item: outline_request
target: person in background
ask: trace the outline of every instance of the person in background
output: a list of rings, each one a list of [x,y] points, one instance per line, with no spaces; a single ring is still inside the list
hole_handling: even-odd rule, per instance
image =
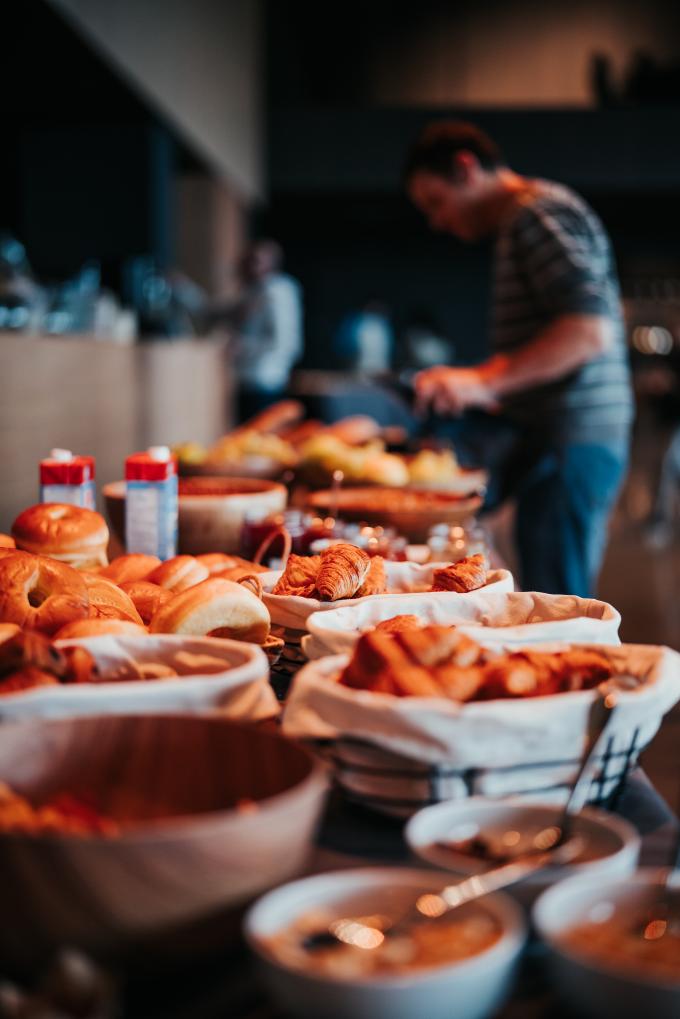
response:
[[[377,298],[369,298],[361,303],[360,307],[355,311],[349,312],[341,321],[334,340],[334,351],[338,362],[344,369],[367,375],[383,374],[390,370],[394,347],[394,334],[387,306]]]
[[[237,332],[234,352],[235,366],[239,387],[239,421],[246,420],[282,397],[286,390],[293,367],[303,354],[303,312],[301,287],[297,280],[281,271],[283,258],[280,246],[274,240],[262,240],[253,244],[241,261],[239,268],[241,294],[235,302],[211,309],[206,315],[207,327],[224,321]]]
[[[441,417],[460,418],[450,430],[461,460],[490,468],[492,503],[512,494],[517,502],[516,534],[524,589],[586,596],[593,593],[606,544],[607,523],[627,468],[630,430],[634,412],[617,279],[609,240],[598,217],[578,195],[562,185],[519,175],[508,166],[497,145],[482,131],[465,122],[438,122],[427,128],[409,151],[404,172],[407,193],[432,227],[470,243],[489,237],[495,239],[493,299],[491,313],[492,356],[473,367],[436,366],[420,372],[414,381],[418,403]]]

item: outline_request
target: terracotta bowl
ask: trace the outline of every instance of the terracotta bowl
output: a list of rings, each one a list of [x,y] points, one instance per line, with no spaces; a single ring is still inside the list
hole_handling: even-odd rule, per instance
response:
[[[479,495],[463,496],[453,493],[411,488],[400,489],[366,486],[345,488],[336,493],[329,489],[316,492],[308,495],[308,505],[317,512],[334,515],[346,520],[393,527],[412,542],[425,542],[431,527],[442,522],[451,526],[463,523],[475,514],[481,507],[483,500]]]
[[[195,555],[212,552],[239,553],[242,524],[249,513],[256,513],[265,516],[283,511],[287,503],[287,489],[282,485],[274,482],[249,478],[194,477],[179,479],[179,520],[178,553]],[[114,533],[121,543],[125,545],[125,481],[116,481],[103,486],[103,492],[107,515]]]
[[[94,803],[99,811],[122,824],[123,832],[115,836],[89,836],[0,834],[0,959],[15,971],[42,965],[59,946],[74,945],[98,958],[146,958],[171,951],[184,955],[216,939],[221,945],[232,936],[236,912],[261,892],[301,872],[325,795],[325,775],[307,752],[273,732],[212,717],[112,716],[0,725],[0,780],[37,803],[63,791]]]

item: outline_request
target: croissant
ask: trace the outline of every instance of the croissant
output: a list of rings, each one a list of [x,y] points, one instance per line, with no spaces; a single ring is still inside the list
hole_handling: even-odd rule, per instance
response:
[[[383,594],[386,590],[386,576],[384,563],[384,559],[380,556],[375,556],[371,558],[368,572],[362,585],[356,593],[357,598],[372,595]]]
[[[371,564],[370,557],[362,550],[351,544],[340,543],[331,546],[322,553],[320,566],[316,581],[316,588],[321,599],[325,601],[334,601],[353,597],[361,587],[365,580]]]
[[[278,595],[293,595],[305,597],[310,597],[315,589],[317,577],[321,564],[321,556],[306,557],[290,554],[284,572],[273,589],[272,593]]]
[[[395,634],[407,630],[417,629],[421,627],[421,621],[417,616],[408,614],[401,614],[385,620],[378,623],[373,630],[390,634]]]
[[[444,591],[467,592],[478,589],[486,584],[487,573],[484,556],[480,554],[475,554],[448,566],[434,571],[432,591]]]

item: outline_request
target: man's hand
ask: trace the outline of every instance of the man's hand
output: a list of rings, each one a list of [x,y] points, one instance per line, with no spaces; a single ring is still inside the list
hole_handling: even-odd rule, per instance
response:
[[[443,416],[458,416],[471,407],[480,407],[490,410],[496,409],[498,405],[497,396],[491,384],[491,379],[483,366],[456,368],[445,366],[437,366],[420,372],[415,378],[416,407],[419,412],[423,412],[430,408],[436,413]]]

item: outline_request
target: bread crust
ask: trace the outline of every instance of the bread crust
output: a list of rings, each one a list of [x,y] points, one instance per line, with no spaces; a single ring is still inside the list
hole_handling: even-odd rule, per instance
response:
[[[270,627],[270,617],[267,608],[253,593],[237,583],[219,578],[211,578],[178,593],[158,610],[151,620],[150,629],[151,633],[178,633],[198,636],[209,634],[261,644],[267,639]]]
[[[82,569],[108,565],[106,552],[109,539],[109,532],[104,518],[95,511],[65,503],[43,503],[27,508],[17,517],[12,526],[12,534],[18,549],[56,559]]]

